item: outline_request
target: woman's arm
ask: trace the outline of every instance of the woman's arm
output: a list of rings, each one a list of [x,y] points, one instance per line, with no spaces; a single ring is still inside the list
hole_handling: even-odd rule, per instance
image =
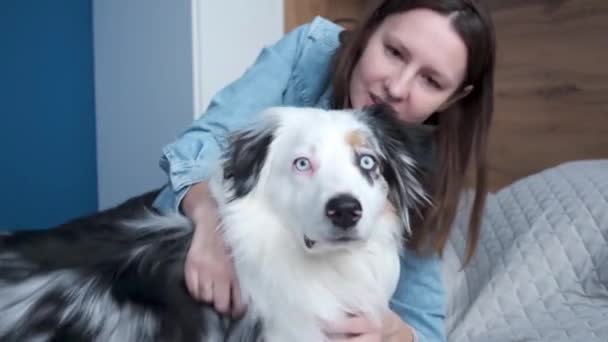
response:
[[[445,329],[445,293],[441,269],[441,259],[436,256],[420,256],[411,251],[406,250],[400,260],[401,265],[399,282],[391,303],[392,310],[399,315],[401,319],[413,328],[415,334],[420,342],[443,342],[447,340]]]
[[[213,97],[209,106],[203,115],[192,123],[175,141],[164,147],[160,163],[162,169],[167,173],[172,196],[172,208],[179,211],[181,201],[192,184],[207,180],[220,158],[227,134],[248,124],[253,119],[255,114],[265,108],[282,104],[284,92],[289,81],[303,41],[307,35],[309,24],[298,27],[289,33],[273,45],[263,49],[253,65],[237,80],[225,87]]]
[[[156,200],[154,205],[163,211],[171,211],[182,212],[193,221],[195,225],[193,238],[186,258],[184,271],[187,288],[193,297],[213,304],[218,311],[238,316],[244,311],[246,299],[241,297],[239,285],[231,258],[221,235],[218,231],[219,223],[216,204],[207,187],[207,180],[218,164],[228,134],[252,121],[256,113],[265,108],[281,104],[301,48],[309,30],[307,24],[295,29],[272,46],[264,48],[252,66],[237,80],[227,86],[214,96],[206,112],[198,119],[175,141],[165,147],[161,159],[161,167],[167,174],[169,179],[168,183]]]

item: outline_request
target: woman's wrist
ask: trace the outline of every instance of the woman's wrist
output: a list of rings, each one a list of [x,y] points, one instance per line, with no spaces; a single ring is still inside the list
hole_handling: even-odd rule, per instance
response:
[[[184,196],[180,205],[182,211],[185,215],[191,219],[194,219],[202,206],[204,205],[204,198],[208,195],[209,191],[208,187],[206,182],[200,182],[192,185],[190,187]]]
[[[385,340],[392,342],[417,342],[418,340],[417,336],[414,329],[400,318],[395,312],[391,312],[389,320],[390,320],[388,331],[385,330],[386,334]]]
[[[401,320],[402,329],[401,327],[400,332],[401,330],[400,336],[398,340],[401,341],[405,341],[418,342],[418,339],[414,329],[409,325]]]
[[[216,206],[209,192],[208,182],[200,182],[191,186],[182,200],[181,207],[182,212],[189,218],[196,223],[203,217],[214,210]]]

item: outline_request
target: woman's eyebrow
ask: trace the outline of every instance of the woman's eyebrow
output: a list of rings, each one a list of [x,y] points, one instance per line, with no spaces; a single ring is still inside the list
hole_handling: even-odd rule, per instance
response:
[[[455,80],[446,73],[443,73],[431,67],[425,67],[425,72],[429,73],[433,77],[437,78],[438,80],[437,81],[441,82],[443,86],[450,86],[454,84]]]
[[[424,68],[426,72],[427,72],[438,78],[443,82],[448,83],[451,85],[456,82],[454,78],[449,73],[437,68],[433,65],[425,64]],[[412,51],[398,38],[394,36],[391,32],[387,32],[386,37],[386,42],[394,48],[398,50],[407,57],[412,56]],[[430,63],[433,64],[441,64],[439,63]]]

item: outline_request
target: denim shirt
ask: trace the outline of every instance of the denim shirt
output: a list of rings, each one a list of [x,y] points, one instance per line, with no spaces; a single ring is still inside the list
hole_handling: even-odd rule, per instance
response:
[[[206,180],[217,165],[227,133],[246,126],[254,119],[255,114],[268,107],[281,105],[329,108],[331,93],[329,70],[332,55],[339,45],[338,35],[342,28],[336,24],[318,16],[310,23],[297,27],[273,45],[264,47],[252,66],[237,80],[225,87],[213,97],[205,113],[188,128],[173,142],[164,147],[159,166],[168,174],[168,182],[156,200],[155,205],[162,210],[179,211],[179,205],[186,192],[192,184]],[[406,250],[401,257],[401,270],[398,286],[391,302],[391,308],[408,324],[413,328],[419,341],[445,341],[444,321],[445,315],[445,293],[442,282],[439,257],[420,257]]]

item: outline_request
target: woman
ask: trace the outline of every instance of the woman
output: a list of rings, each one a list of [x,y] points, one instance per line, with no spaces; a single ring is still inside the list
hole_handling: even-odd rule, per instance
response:
[[[213,303],[218,310],[238,315],[245,309],[232,263],[221,238],[217,232],[217,209],[208,192],[206,180],[222,150],[225,134],[247,125],[255,113],[267,107],[279,105],[312,106],[327,108],[360,108],[378,102],[384,102],[392,106],[404,122],[417,122],[437,125],[440,167],[433,195],[434,204],[414,227],[403,258],[399,285],[391,304],[392,311],[380,326],[373,326],[363,317],[351,317],[342,322],[328,322],[328,336],[343,332],[353,336],[349,341],[411,340],[444,341],[444,291],[442,286],[439,259],[449,233],[460,193],[465,187],[465,174],[473,173],[476,198],[469,230],[467,262],[475,251],[486,187],[486,144],[493,108],[493,80],[495,52],[494,32],[490,17],[472,0],[383,0],[357,28],[347,32],[337,25],[318,17],[308,24],[298,27],[272,46],[264,48],[253,65],[240,78],[223,89],[214,97],[206,112],[179,139],[165,147],[161,165],[169,177],[169,184],[157,198],[156,205],[162,209],[180,210],[195,222],[196,228],[185,266],[186,281],[189,290],[195,298]]]

